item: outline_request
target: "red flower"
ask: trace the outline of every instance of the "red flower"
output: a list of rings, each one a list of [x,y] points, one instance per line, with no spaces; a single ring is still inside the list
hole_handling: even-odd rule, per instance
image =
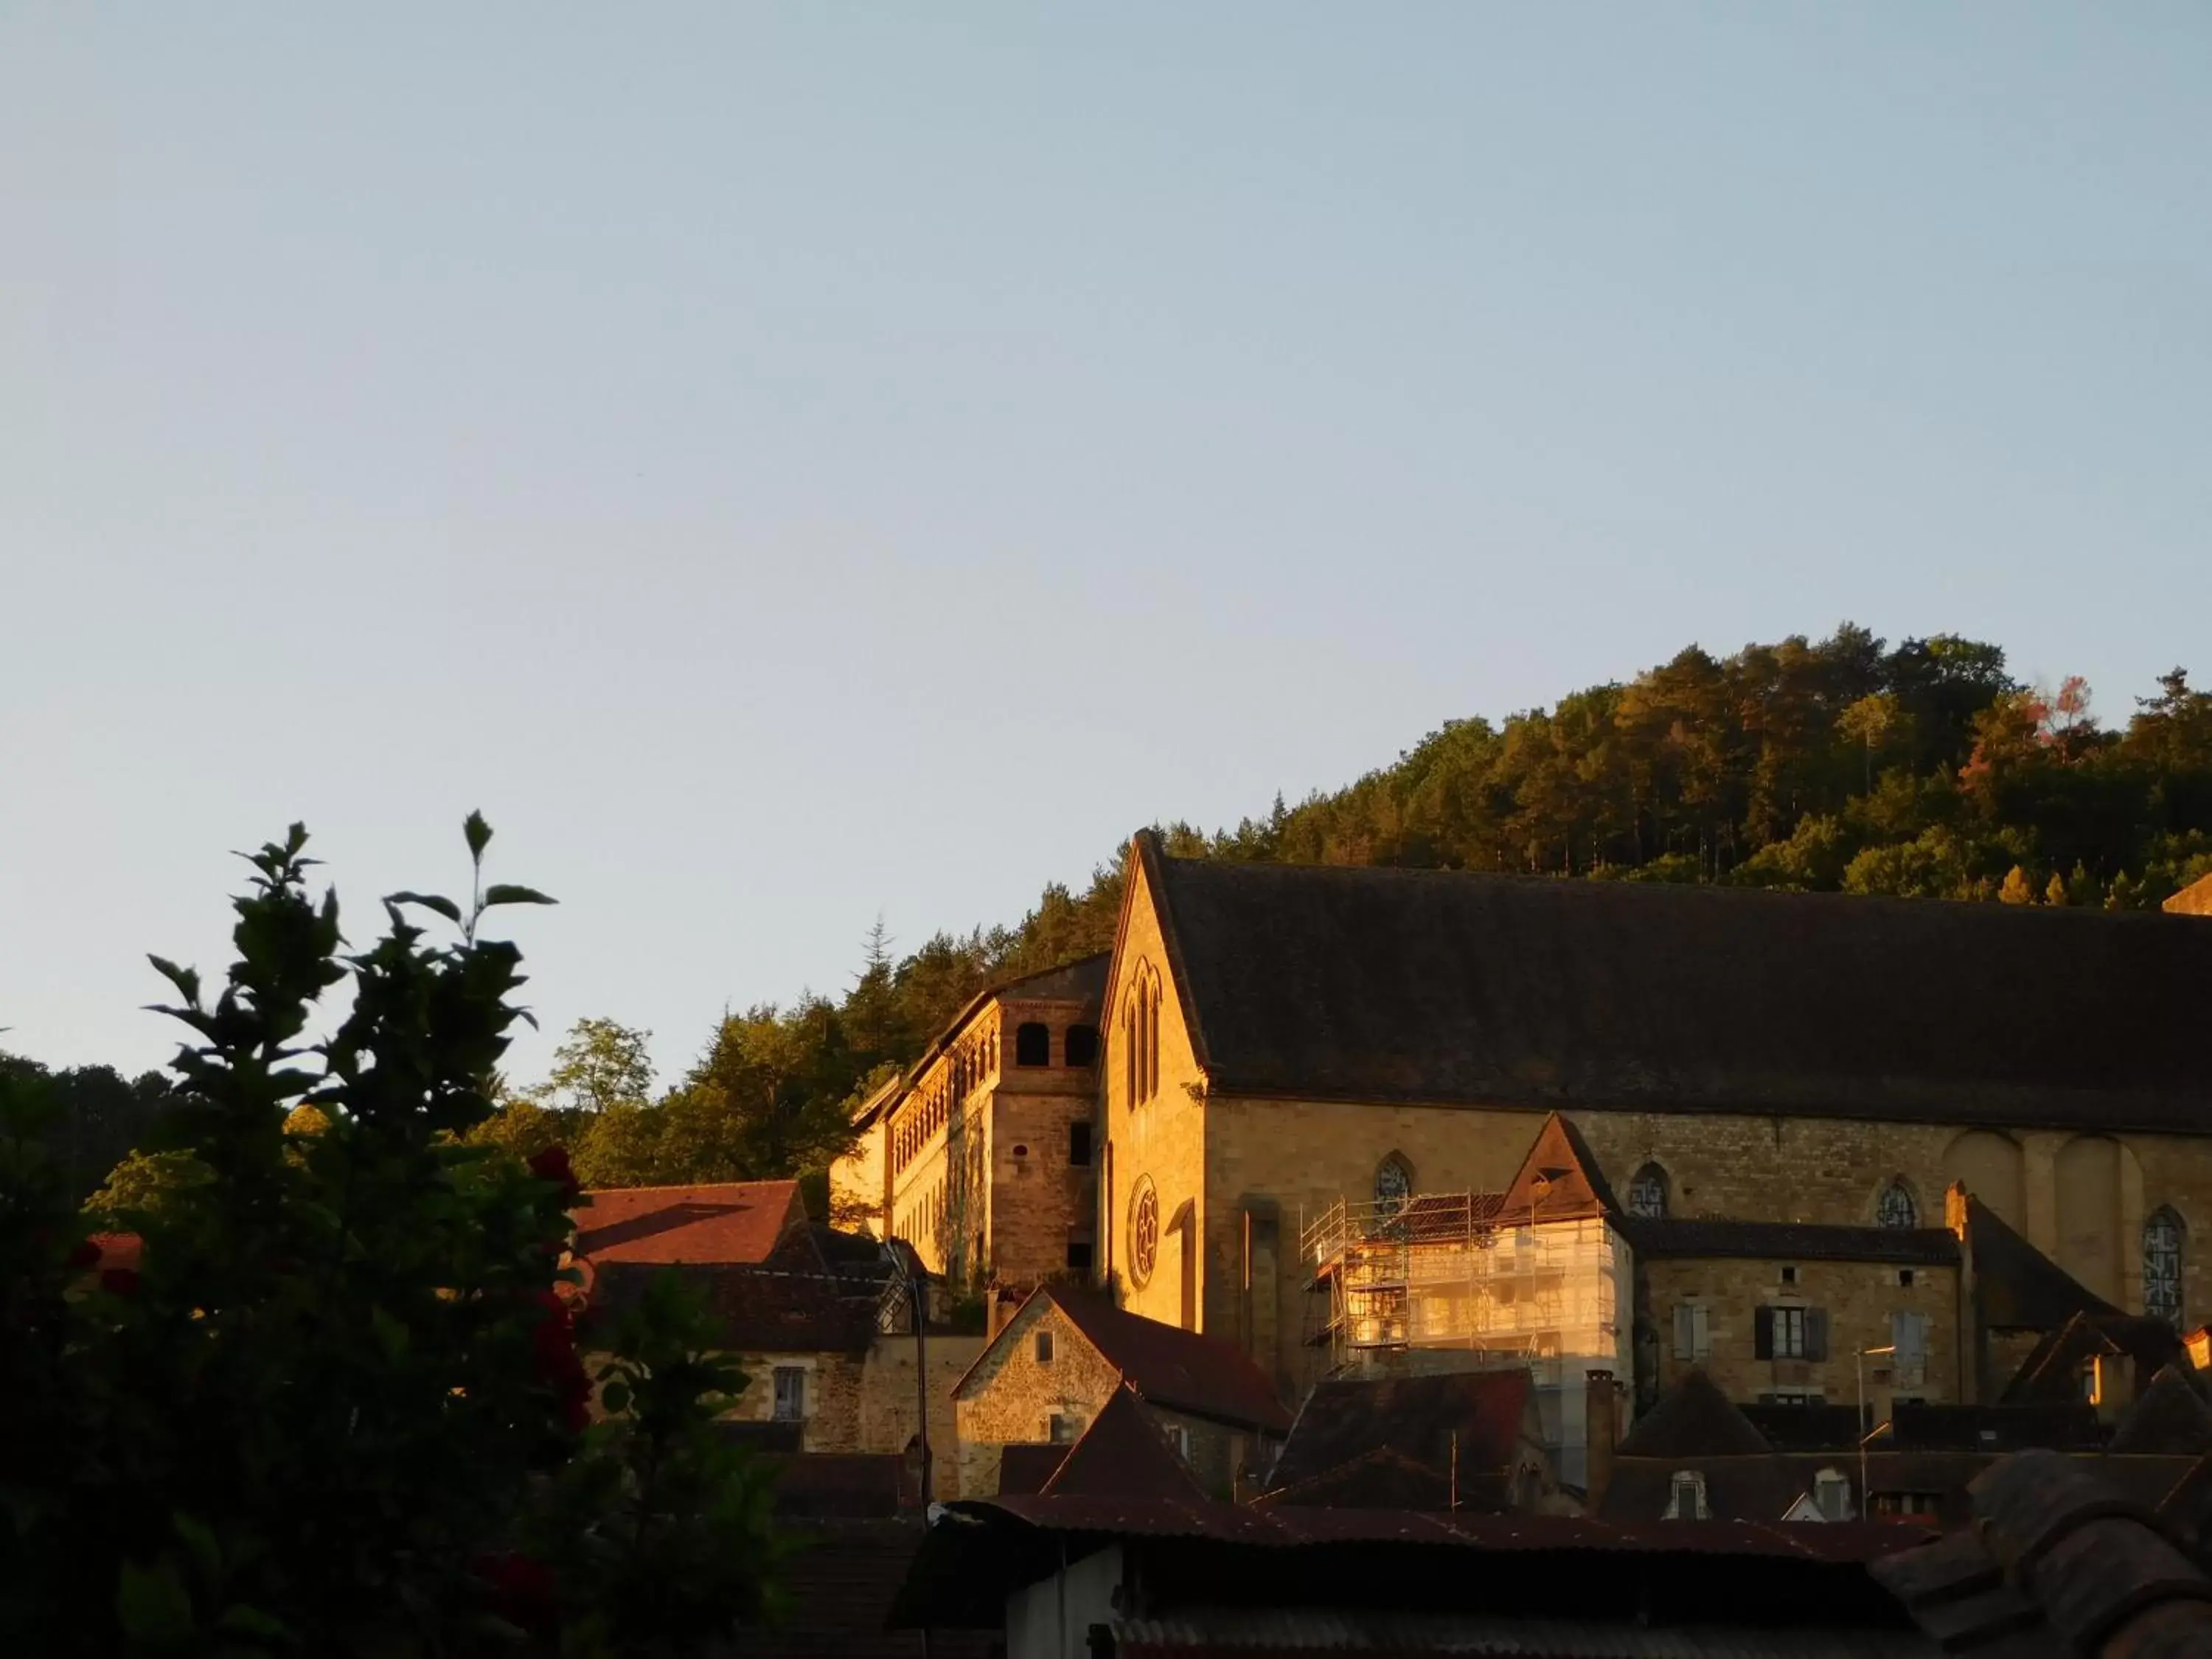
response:
[[[580,1195],[581,1189],[574,1174],[568,1152],[561,1146],[552,1146],[544,1149],[528,1158],[527,1167],[538,1179],[559,1184],[564,1203],[572,1201]]]
[[[105,1270],[100,1273],[100,1283],[102,1289],[118,1296],[128,1297],[137,1295],[140,1286],[141,1276],[137,1271],[130,1268],[118,1267]]]
[[[73,1270],[86,1269],[96,1265],[100,1260],[103,1253],[100,1245],[90,1237],[81,1241],[70,1251],[65,1262],[66,1267]]]
[[[478,1556],[471,1564],[471,1571],[484,1583],[492,1611],[507,1622],[533,1634],[544,1634],[558,1626],[557,1588],[553,1575],[543,1563],[515,1552],[497,1552]]]

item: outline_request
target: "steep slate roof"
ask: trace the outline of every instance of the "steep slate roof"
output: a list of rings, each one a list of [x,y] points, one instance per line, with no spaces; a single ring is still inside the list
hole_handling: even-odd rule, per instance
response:
[[[1169,1446],[1128,1388],[1118,1389],[1038,1490],[1044,1496],[1068,1495],[1103,1498],[1199,1498],[1205,1496],[1187,1468]]]
[[[2125,1358],[2132,1363],[2138,1386],[2148,1389],[2147,1379],[2170,1364],[2186,1365],[2185,1351],[2178,1334],[2161,1320],[2140,1315],[2077,1313],[2056,1328],[2048,1330],[2015,1372],[2001,1395],[2001,1404],[2078,1398],[2080,1373],[2092,1358]]]
[[[1620,1208],[1607,1182],[1598,1161],[1577,1127],[1556,1112],[1549,1115],[1500,1201],[1500,1214],[1506,1221],[1533,1214],[1537,1220],[1619,1213]]]
[[[1369,1380],[1333,1379],[1316,1383],[1303,1403],[1268,1479],[1271,1491],[1312,1480],[1384,1448],[1443,1478],[1451,1464],[1455,1436],[1460,1469],[1468,1476],[1511,1468],[1518,1460],[1523,1420],[1531,1397],[1528,1372],[1518,1368]]]
[[[2212,1408],[2179,1369],[2170,1364],[2160,1369],[2151,1383],[2118,1425],[2108,1446],[2113,1453],[2212,1454]]]
[[[2203,985],[2212,981],[2212,930],[2192,917],[1681,886],[1173,859],[1145,831],[1133,847],[1157,902],[1184,1013],[1212,1089],[1220,1095],[1649,1110],[1733,1110],[1771,1115],[2192,1132],[2212,1115],[2212,1083],[2195,1041]],[[2066,1020],[2023,1018],[2056,982],[2072,987]]]
[[[2119,1310],[2086,1288],[2028,1242],[1984,1202],[1969,1195],[1966,1200],[1966,1245],[1971,1253],[1982,1321],[1989,1328],[2057,1331],[2080,1315],[2118,1316]]]
[[[1946,1229],[1900,1229],[1822,1224],[1620,1216],[1615,1224],[1639,1258],[1711,1259],[1740,1257],[1761,1260],[1821,1260],[1957,1267],[1960,1254],[1958,1238]]]
[[[596,1190],[585,1194],[591,1202],[577,1211],[575,1254],[594,1262],[707,1263],[757,1263],[766,1259],[788,1228],[805,1219],[796,1180]]]
[[[1692,1368],[1636,1421],[1617,1448],[1619,1457],[1681,1457],[1768,1453],[1770,1443],[1701,1368]]]
[[[1291,1419],[1266,1375],[1232,1344],[1119,1310],[1097,1297],[1043,1285],[1032,1291],[956,1383],[952,1392],[960,1396],[1000,1346],[1012,1340],[1026,1310],[1041,1299],[1057,1308],[1146,1403],[1279,1437],[1288,1430]]]

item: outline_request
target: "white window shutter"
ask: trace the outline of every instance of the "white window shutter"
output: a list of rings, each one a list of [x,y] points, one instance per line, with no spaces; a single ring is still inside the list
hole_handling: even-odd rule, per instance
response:
[[[1674,1353],[1677,1359],[1691,1360],[1696,1358],[1695,1327],[1693,1316],[1698,1310],[1686,1304],[1677,1305],[1674,1310]]]
[[[1709,1310],[1702,1304],[1692,1306],[1692,1357],[1699,1362],[1708,1358],[1711,1352],[1709,1328]]]

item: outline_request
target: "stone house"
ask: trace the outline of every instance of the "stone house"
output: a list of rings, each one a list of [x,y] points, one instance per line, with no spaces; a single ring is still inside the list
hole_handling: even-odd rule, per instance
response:
[[[2212,932],[2198,918],[1367,868],[1310,867],[1170,858],[1150,831],[1134,837],[1104,1000],[1097,1273],[1133,1312],[1233,1341],[1294,1398],[1328,1362],[1306,1340],[1316,1322],[1298,1245],[1304,1224],[1340,1200],[1506,1189],[1545,1114],[1558,1111],[1619,1187],[1620,1208],[1637,1216],[1933,1233],[1955,1183],[2101,1303],[2180,1327],[2212,1301],[2201,1242],[2212,1222],[2212,1074],[2201,1060],[2202,987],[2212,981]],[[1862,1328],[1880,1332],[1890,1310],[1871,1291],[1911,1290],[1897,1312],[1942,1296],[1899,1261],[1729,1257],[1745,1275],[1796,1265]],[[2064,1017],[2037,1017],[2057,987]]]
[[[1046,1285],[1030,1294],[991,1340],[952,1389],[952,1407],[960,1451],[959,1492],[974,1496],[999,1491],[1003,1450],[1010,1445],[1071,1444],[1126,1390],[1205,1490],[1226,1496],[1246,1473],[1265,1468],[1291,1422],[1267,1376],[1231,1344],[1124,1311],[1087,1295]]]
[[[912,1243],[926,1267],[957,1285],[1031,1286],[1050,1277],[1088,1277],[1094,1268],[1095,1136],[1100,1003],[1109,960],[1103,954],[989,989],[973,999],[905,1075],[865,1102],[854,1118],[856,1140],[830,1170],[833,1214],[842,1224]]]
[[[756,1425],[776,1431],[774,1444],[797,1453],[905,1455],[917,1462],[925,1399],[933,1465],[932,1496],[950,1495],[957,1459],[951,1389],[983,1346],[981,1337],[927,1322],[918,1345],[900,1268],[885,1258],[882,1242],[801,1221],[789,1229],[763,1260],[747,1262],[685,1262],[674,1267],[703,1296],[718,1329],[717,1350],[744,1372],[747,1382],[723,1415],[733,1427]],[[604,1352],[605,1334],[667,1264],[604,1259],[590,1269],[587,1305],[579,1331],[586,1355]]]

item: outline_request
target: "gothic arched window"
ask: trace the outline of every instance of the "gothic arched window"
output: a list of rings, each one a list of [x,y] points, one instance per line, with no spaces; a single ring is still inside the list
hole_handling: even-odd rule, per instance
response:
[[[1878,1226],[1893,1229],[1912,1229],[1918,1225],[1918,1206],[1902,1179],[1893,1180],[1884,1188],[1877,1200],[1875,1218]]]
[[[1401,1157],[1393,1152],[1377,1166],[1374,1180],[1374,1199],[1378,1213],[1385,1216],[1393,1215],[1404,1206],[1412,1194],[1413,1182],[1409,1167]]]
[[[2179,1216],[2170,1207],[2161,1207],[2145,1220],[2142,1238],[2143,1305],[2145,1316],[2161,1319],[2179,1328],[2182,1319],[2182,1266],[2184,1229]]]
[[[1647,1163],[1636,1171],[1629,1184],[1626,1200],[1628,1210],[1632,1215],[1656,1218],[1665,1218],[1668,1210],[1668,1183],[1664,1171],[1655,1163]]]

